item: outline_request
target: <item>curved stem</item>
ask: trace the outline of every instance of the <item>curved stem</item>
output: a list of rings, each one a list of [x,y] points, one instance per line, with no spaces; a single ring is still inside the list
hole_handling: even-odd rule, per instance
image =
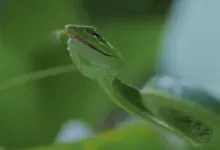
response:
[[[21,76],[6,80],[0,82],[0,90],[7,89],[15,86],[21,84],[28,82],[33,81],[39,80],[44,78],[61,74],[66,73],[72,72],[76,70],[78,70],[72,65],[74,64],[70,64],[70,65],[55,67],[54,67],[47,69],[42,70],[35,72],[29,73]]]

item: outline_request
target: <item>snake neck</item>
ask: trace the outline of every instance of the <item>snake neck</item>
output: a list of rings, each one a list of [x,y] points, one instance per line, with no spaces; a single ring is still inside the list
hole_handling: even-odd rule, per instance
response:
[[[138,89],[129,84],[124,82],[116,75],[114,76],[107,76],[102,78],[98,80],[98,82],[101,87],[108,96],[121,107],[130,112],[136,115],[140,116],[147,113],[150,113],[148,109],[142,104],[142,101],[140,93]]]

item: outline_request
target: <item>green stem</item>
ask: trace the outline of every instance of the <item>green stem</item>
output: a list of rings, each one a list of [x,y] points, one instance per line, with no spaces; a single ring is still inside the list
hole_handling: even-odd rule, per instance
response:
[[[75,71],[77,69],[72,65],[74,64],[70,64],[70,65],[55,67],[38,71],[36,72],[29,73],[21,76],[6,80],[0,82],[0,90],[7,89],[13,87],[17,85],[26,83],[27,82],[39,80],[44,78],[53,76],[65,73],[67,73]]]

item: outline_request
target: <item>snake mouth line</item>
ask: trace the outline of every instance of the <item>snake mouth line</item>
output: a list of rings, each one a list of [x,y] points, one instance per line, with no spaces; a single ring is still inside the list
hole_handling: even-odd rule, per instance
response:
[[[90,48],[98,52],[99,53],[100,53],[105,56],[110,57],[114,57],[114,56],[106,53],[102,51],[87,41],[82,39],[78,37],[77,40],[82,43],[89,47]],[[78,40],[79,39],[81,40]]]

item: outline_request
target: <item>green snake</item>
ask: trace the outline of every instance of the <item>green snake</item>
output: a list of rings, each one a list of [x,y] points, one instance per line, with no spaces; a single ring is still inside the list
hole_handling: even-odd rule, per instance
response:
[[[61,33],[66,35],[69,37],[67,43],[67,49],[72,60],[76,65],[81,74],[90,79],[97,82],[97,83],[115,103],[130,113],[143,119],[155,127],[167,129],[178,135],[195,146],[200,146],[201,144],[208,143],[213,132],[212,126],[202,120],[198,114],[194,115],[194,109],[190,108],[194,104],[189,101],[181,101],[181,98],[197,100],[200,95],[205,95],[199,90],[190,85],[186,85],[186,83],[179,83],[168,76],[164,76],[158,73],[148,79],[147,86],[139,87],[135,87],[122,81],[118,76],[118,74],[125,60],[119,51],[109,43],[99,31],[94,26],[74,25],[70,24],[65,26],[65,29],[61,30]],[[162,80],[168,81],[172,84],[167,87],[167,83],[163,87]],[[201,105],[195,107],[202,112],[203,109]],[[175,103],[176,99],[180,101],[180,103]],[[213,99],[212,97],[208,96],[207,99]]]

